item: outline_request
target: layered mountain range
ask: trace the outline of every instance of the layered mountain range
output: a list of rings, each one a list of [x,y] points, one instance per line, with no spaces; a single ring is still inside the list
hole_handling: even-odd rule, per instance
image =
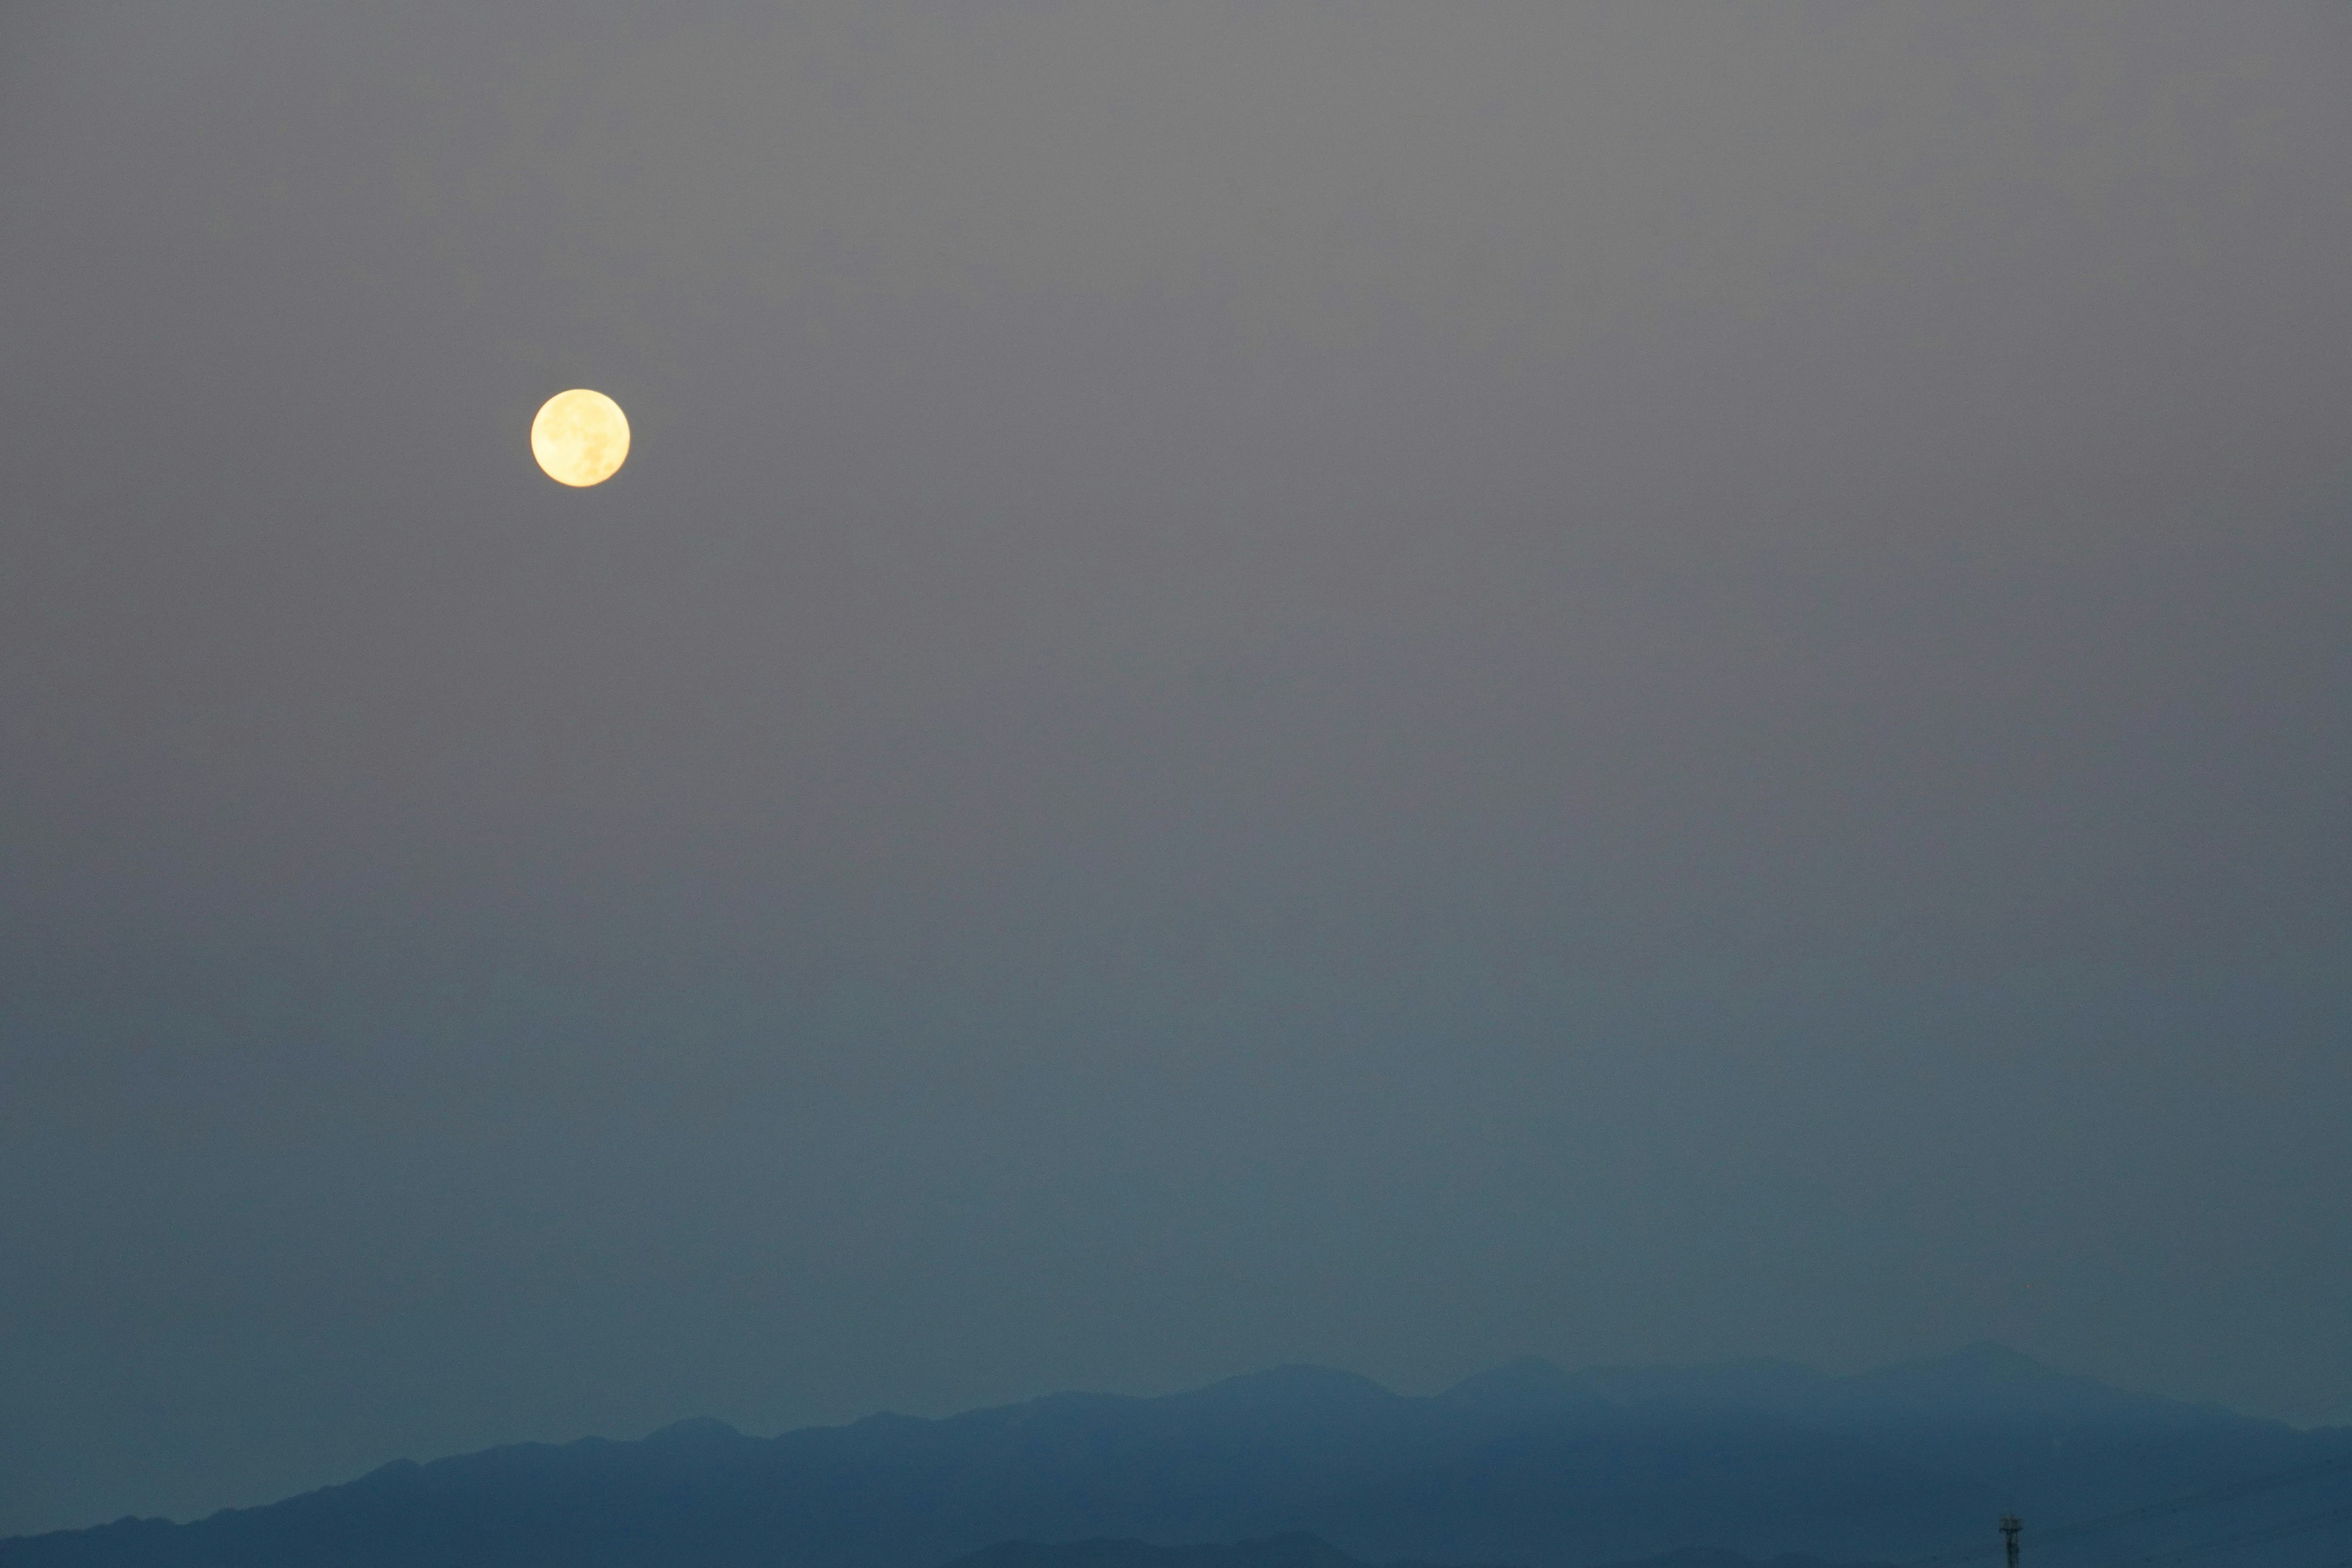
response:
[[[2184,1562],[2210,1546],[2218,1568],[2317,1568],[2352,1552],[2352,1429],[2307,1430],[2103,1386],[1990,1345],[1843,1378],[1785,1363],[1568,1373],[1538,1360],[1509,1363],[1431,1396],[1402,1395],[1350,1373],[1295,1365],[1154,1399],[1072,1393],[934,1420],[889,1415],[762,1439],[710,1420],[688,1421],[641,1439],[508,1447],[422,1464],[401,1460],[344,1485],[184,1524],[146,1519],[0,1542],[0,1568],[928,1568],[982,1553],[968,1568],[1082,1568],[1129,1562],[1099,1552],[1218,1545],[1330,1553],[1297,1568],[1393,1562],[1583,1568],[1695,1550],[1716,1568],[1795,1552],[1832,1562],[1993,1562],[2002,1512],[2023,1514],[2038,1568],[2140,1568],[2140,1557]]]

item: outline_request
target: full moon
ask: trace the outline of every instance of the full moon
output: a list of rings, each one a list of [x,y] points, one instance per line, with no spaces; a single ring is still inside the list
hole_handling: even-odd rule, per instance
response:
[[[630,429],[623,411],[609,396],[591,389],[576,388],[559,393],[541,406],[532,423],[530,437],[532,452],[540,467],[554,480],[573,487],[592,487],[610,478],[625,462],[630,445]]]

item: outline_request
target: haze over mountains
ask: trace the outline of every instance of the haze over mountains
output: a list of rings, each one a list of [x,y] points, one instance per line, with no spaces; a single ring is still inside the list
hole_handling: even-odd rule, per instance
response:
[[[606,1568],[690,1563],[700,1568],[934,1568],[1001,1542],[1226,1543],[1300,1535],[1361,1563],[1399,1561],[1585,1568],[1690,1549],[1883,1563],[1998,1543],[1993,1522],[2007,1509],[2052,1526],[2317,1466],[2318,1474],[2135,1522],[2036,1560],[2102,1564],[2315,1517],[2320,1521],[2233,1552],[2228,1568],[2334,1561],[2352,1519],[2352,1429],[2304,1431],[2208,1407],[2120,1392],[1990,1345],[1843,1378],[1772,1362],[1695,1369],[1563,1371],[1538,1360],[1511,1363],[1428,1397],[1401,1395],[1349,1373],[1294,1365],[1156,1399],[1070,1393],[933,1421],[892,1415],[756,1439],[714,1420],[686,1421],[636,1441],[513,1446],[421,1465],[404,1460],[338,1487],[184,1525],[145,1519],[0,1542],[0,1568],[312,1568],[318,1564]]]

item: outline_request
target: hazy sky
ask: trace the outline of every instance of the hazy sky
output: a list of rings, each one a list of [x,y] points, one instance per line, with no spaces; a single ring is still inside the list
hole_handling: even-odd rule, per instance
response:
[[[1299,1358],[1422,1389],[1524,1352],[1571,1363],[1783,1355],[1838,1371],[1989,1337],[2109,1381],[2304,1421],[2352,1419],[2352,12],[2333,5],[1461,5],[14,3],[0,47],[0,1533],[261,1500],[406,1457],[720,1415],[753,1430],[1087,1386],[1150,1393]],[[621,401],[636,446],[611,484],[570,491],[530,464],[532,410],[578,384]]]

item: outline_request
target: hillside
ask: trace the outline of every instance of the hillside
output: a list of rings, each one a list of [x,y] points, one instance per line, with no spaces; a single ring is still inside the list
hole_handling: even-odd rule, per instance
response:
[[[1311,1534],[1353,1559],[1585,1568],[1688,1549],[1885,1563],[1987,1542],[2003,1509],[2042,1522],[2084,1518],[2297,1467],[2352,1458],[2352,1431],[2310,1432],[2100,1386],[1990,1346],[1842,1379],[1772,1363],[1696,1370],[1563,1372],[1540,1362],[1514,1363],[1430,1397],[1405,1396],[1344,1372],[1291,1366],[1158,1399],[1066,1394],[933,1421],[890,1415],[758,1439],[710,1420],[684,1423],[637,1441],[516,1446],[421,1465],[402,1460],[341,1486],[184,1525],[144,1520],[0,1542],[0,1568],[932,1568],[1000,1542],[1131,1540],[1166,1545]],[[2092,1567],[2352,1501],[2352,1465],[2294,1487],[2142,1522],[2074,1551],[2037,1552],[2036,1568]],[[2348,1550],[2323,1527],[2225,1567],[2330,1562]]]

